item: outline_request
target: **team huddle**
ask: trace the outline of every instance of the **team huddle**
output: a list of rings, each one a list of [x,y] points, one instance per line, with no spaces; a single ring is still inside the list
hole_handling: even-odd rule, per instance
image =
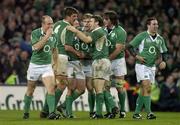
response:
[[[42,17],[42,24],[41,28],[33,30],[31,34],[31,42],[33,51],[27,74],[28,83],[26,93],[24,97],[24,113],[23,118],[28,120],[30,107],[36,83],[41,77],[43,83],[47,90],[47,92],[42,111],[40,113],[40,118],[55,119],[59,119],[60,117],[69,118],[74,118],[72,107],[72,103],[88,89],[89,116],[93,119],[106,118],[113,119],[118,115],[119,118],[126,118],[125,105],[125,90],[124,86],[125,82],[125,76],[127,72],[125,57],[125,51],[127,50],[136,60],[135,68],[137,80],[141,87],[139,95],[136,102],[136,108],[132,118],[137,119],[142,119],[141,111],[144,105],[145,110],[147,113],[146,119],[156,119],[156,116],[152,113],[151,108],[150,89],[155,80],[155,62],[159,57],[161,53],[163,59],[159,65],[160,70],[166,68],[167,50],[164,40],[157,32],[158,28],[158,22],[156,18],[152,17],[147,19],[147,31],[140,33],[131,41],[126,44],[127,33],[119,24],[118,15],[113,11],[107,11],[103,13],[103,16],[86,13],[83,15],[81,21],[78,17],[79,11],[72,7],[68,7],[64,9],[64,19],[54,23],[51,17],[46,15]],[[112,75],[115,82],[115,86],[118,93],[119,102],[119,106],[117,107],[110,92],[111,82]],[[65,88],[67,88],[66,100],[61,104],[57,105]],[[104,102],[106,107],[106,114],[103,115],[102,108]]]

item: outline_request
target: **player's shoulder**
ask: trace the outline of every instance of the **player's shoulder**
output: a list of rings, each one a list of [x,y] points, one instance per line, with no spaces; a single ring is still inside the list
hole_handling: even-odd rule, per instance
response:
[[[61,21],[63,20],[60,20],[54,23],[54,27],[55,27],[63,22]]]
[[[148,35],[147,31],[143,31],[143,32],[138,33],[138,35]]]
[[[144,38],[148,36],[148,35],[147,31],[144,31],[139,33],[135,36],[137,37],[141,37]]]
[[[115,29],[125,30],[124,31],[126,30],[121,26],[121,25],[117,25],[116,27],[115,25]]]
[[[162,37],[159,33],[158,36],[158,38],[162,40],[164,40],[163,35]]]
[[[42,31],[41,28],[37,28],[37,29],[32,30],[31,34],[33,34],[40,35]]]
[[[115,26],[115,31],[117,32],[126,33],[125,29],[121,26],[119,25],[117,26]]]

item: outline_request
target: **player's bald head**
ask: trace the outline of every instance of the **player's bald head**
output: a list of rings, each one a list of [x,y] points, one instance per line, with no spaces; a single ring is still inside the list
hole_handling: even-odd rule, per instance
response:
[[[44,15],[43,17],[42,15],[41,21],[43,24],[49,22],[53,22],[52,18],[50,16],[46,15]]]

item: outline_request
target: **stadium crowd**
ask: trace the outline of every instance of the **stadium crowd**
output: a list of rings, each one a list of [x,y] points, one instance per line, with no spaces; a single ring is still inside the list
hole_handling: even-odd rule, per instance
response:
[[[180,11],[179,9],[180,3],[178,0],[161,0],[157,1],[153,0],[145,0],[147,1],[139,0],[2,0],[0,3],[0,47],[0,85],[9,84],[15,79],[17,84],[25,85],[27,81],[26,77],[27,73],[26,73],[31,55],[32,52],[30,42],[31,31],[36,28],[40,26],[40,17],[46,14],[51,16],[55,22],[60,19],[62,19],[62,10],[67,6],[72,6],[79,10],[80,16],[84,13],[88,12],[97,14],[101,14],[106,10],[115,10],[118,14],[120,22],[127,32],[127,42],[131,41],[134,36],[145,29],[142,28],[145,27],[145,21],[148,16],[154,16],[158,18],[160,29],[160,34],[165,38],[168,50],[169,57],[167,63],[167,68],[162,71],[157,70],[157,77],[156,75],[157,84],[161,89],[158,105],[156,101],[154,103],[163,109],[173,109],[171,108],[173,107],[175,111],[179,105],[180,106],[180,41],[180,29],[179,25]],[[135,59],[127,53],[126,58],[128,73],[126,77],[127,82],[132,86],[137,86],[137,84],[134,67],[135,63]],[[177,105],[174,106],[168,105],[173,102]],[[168,98],[172,100],[170,102],[166,102]],[[165,106],[169,106],[168,108]]]

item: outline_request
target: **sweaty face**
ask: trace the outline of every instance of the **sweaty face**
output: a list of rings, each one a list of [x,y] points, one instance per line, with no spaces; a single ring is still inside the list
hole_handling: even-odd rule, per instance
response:
[[[148,26],[148,31],[151,33],[157,33],[158,29],[158,21],[156,20],[151,20],[150,24]]]
[[[88,19],[83,19],[82,23],[85,31],[89,31],[90,29],[90,18],[86,18]]]
[[[78,14],[72,14],[70,17],[70,24],[73,25],[74,21],[78,19]]]

